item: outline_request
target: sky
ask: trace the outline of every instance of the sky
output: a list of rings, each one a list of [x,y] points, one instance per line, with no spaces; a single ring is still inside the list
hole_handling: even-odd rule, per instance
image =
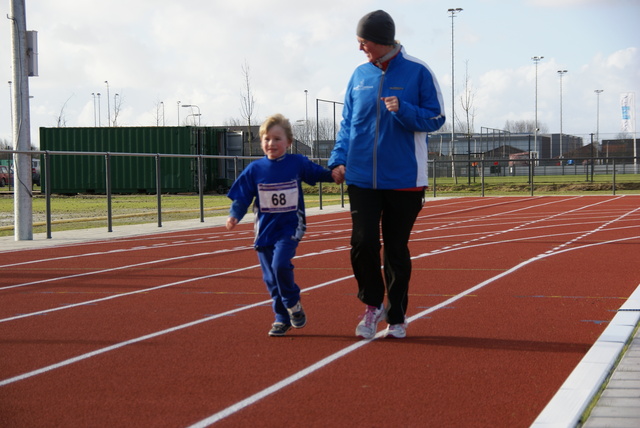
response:
[[[587,138],[598,131],[601,139],[616,138],[621,130],[620,93],[634,92],[640,98],[640,0],[394,0],[324,0],[315,2],[295,0],[191,0],[183,3],[172,0],[26,0],[26,28],[38,32],[38,76],[29,78],[32,145],[39,147],[38,128],[57,126],[59,118],[68,127],[106,126],[118,98],[120,105],[119,126],[156,126],[164,108],[165,126],[182,125],[199,111],[201,126],[224,126],[231,119],[242,120],[241,102],[246,83],[243,68],[247,69],[255,104],[254,123],[258,124],[272,113],[282,113],[293,121],[316,118],[316,99],[343,102],[347,82],[355,67],[366,60],[356,41],[356,25],[363,15],[378,8],[387,11],[396,23],[396,36],[409,54],[425,61],[437,76],[450,122],[452,97],[452,20],[454,25],[454,52],[453,67],[456,116],[464,113],[459,100],[467,83],[473,98],[474,130],[481,133],[481,128],[503,129],[507,121],[533,121],[537,111],[538,123],[552,133],[559,133],[562,101],[562,132]],[[4,82],[12,81],[11,20],[4,19],[0,45],[1,71]],[[11,85],[7,82],[0,106],[0,139],[11,143]],[[5,16],[9,17],[11,0],[3,2]],[[453,19],[447,9],[463,8]],[[543,57],[535,67],[532,57]],[[561,79],[557,70],[568,70]],[[197,109],[180,107],[195,104]]]

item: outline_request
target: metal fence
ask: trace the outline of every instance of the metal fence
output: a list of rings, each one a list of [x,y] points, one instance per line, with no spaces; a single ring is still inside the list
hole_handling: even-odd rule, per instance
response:
[[[111,164],[114,157],[142,157],[155,159],[155,192],[157,196],[157,217],[158,227],[162,227],[162,182],[163,172],[161,160],[169,158],[191,158],[197,163],[196,184],[199,201],[200,221],[204,223],[204,195],[203,162],[207,159],[223,160],[233,163],[233,177],[218,177],[222,179],[226,179],[232,182],[236,179],[247,161],[252,161],[262,158],[262,156],[231,156],[209,155],[142,153],[100,152],[54,151],[34,151],[26,152],[6,150],[0,150],[0,153],[19,154],[32,156],[40,155],[43,161],[41,166],[43,174],[41,178],[44,190],[45,200],[46,231],[47,239],[51,239],[52,222],[51,217],[52,182],[52,157],[59,156],[102,156],[104,160],[106,208],[107,214],[107,227],[109,232],[113,231],[112,197],[114,193],[112,185],[114,171]],[[323,206],[323,192],[322,183],[319,183],[319,200],[320,210]],[[326,164],[327,159],[313,158],[315,162]],[[228,188],[218,188],[218,192],[226,193]]]
[[[615,196],[619,181],[640,183],[640,176],[637,162],[628,158],[606,158],[591,157],[582,159],[574,159],[572,164],[550,165],[544,164],[543,159],[537,159],[510,161],[503,159],[469,159],[459,160],[441,159],[429,161],[430,191],[436,197],[448,194],[447,188],[455,184],[459,186],[453,193],[459,193],[471,189],[485,197],[488,185],[517,183],[527,188],[530,195],[534,196],[537,187],[545,183],[569,182],[580,183],[603,183]],[[57,156],[103,156],[106,190],[107,227],[109,232],[113,231],[112,200],[112,169],[111,162],[114,157],[145,157],[155,159],[155,192],[157,196],[157,215],[158,227],[162,226],[162,180],[163,172],[161,160],[165,158],[191,158],[197,165],[196,180],[199,198],[200,221],[204,223],[204,199],[203,160],[208,159],[218,159],[233,164],[233,177],[218,177],[233,182],[247,162],[261,158],[261,156],[232,156],[181,154],[49,151],[37,151],[25,152],[0,150],[0,153],[40,155],[42,159],[42,179],[46,202],[46,230],[47,238],[51,238],[51,213],[52,183],[51,158]],[[319,204],[321,210],[323,203],[323,188],[320,182],[319,189]],[[313,161],[326,165],[328,158],[312,158]],[[344,187],[340,186],[341,203],[344,207]],[[218,193],[225,193],[228,189],[218,189]],[[225,169],[225,174],[230,174],[230,169]]]
[[[617,185],[622,182],[631,183],[640,190],[640,177],[638,163],[632,158],[596,157],[572,159],[570,163],[560,162],[556,159],[548,159],[506,160],[502,158],[491,159],[487,158],[458,160],[432,160],[429,169],[431,189],[435,198],[443,186],[450,187],[454,184],[458,185],[458,190],[464,190],[459,187],[465,184],[471,189],[479,188],[481,195],[485,196],[486,185],[490,183],[494,185],[525,184],[529,188],[529,192],[532,197],[537,187],[544,184],[566,185],[570,184],[599,183],[601,188],[606,186],[615,196],[617,189]],[[555,161],[555,165],[550,161]]]

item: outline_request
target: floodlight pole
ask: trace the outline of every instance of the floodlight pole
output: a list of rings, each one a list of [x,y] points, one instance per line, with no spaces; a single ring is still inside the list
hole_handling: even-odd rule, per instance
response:
[[[31,157],[29,153],[31,144],[28,72],[29,57],[33,54],[27,43],[25,0],[11,0],[10,18],[11,22],[13,77],[14,86],[12,108],[12,117],[13,139],[16,151],[21,153],[14,153],[14,237],[16,241],[33,239],[32,220],[32,188]]]
[[[108,124],[109,128],[111,125],[110,106],[110,94],[109,85],[108,81],[103,82],[106,84],[107,92],[107,100],[108,106],[107,104],[108,110]]]
[[[534,152],[536,152],[536,157],[539,157],[538,152],[537,139],[537,135],[539,130],[538,123],[538,63],[545,57],[541,56],[535,56],[531,58],[535,64],[535,122],[534,127],[535,125],[534,132]]]
[[[599,115],[600,117],[599,110],[599,106],[600,94],[605,90],[599,89],[593,91],[596,93],[597,99],[597,104],[596,125],[596,141],[599,145],[600,142],[599,133]]]
[[[557,70],[560,77],[560,128],[559,151],[559,156],[562,164],[563,152],[563,98],[563,92],[562,81],[563,75],[567,73],[567,70]]]
[[[452,115],[451,122],[452,120],[451,144],[450,151],[452,158],[452,167],[455,169],[453,162],[453,157],[455,153],[454,141],[455,137],[455,82],[454,73],[455,69],[454,64],[454,18],[457,14],[463,10],[462,8],[457,8],[453,9],[448,9],[448,13],[450,14],[451,20],[451,69],[452,75],[451,79],[452,87]]]

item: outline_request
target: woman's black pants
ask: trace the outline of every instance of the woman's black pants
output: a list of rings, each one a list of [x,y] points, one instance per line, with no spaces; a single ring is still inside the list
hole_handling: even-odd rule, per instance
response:
[[[423,203],[424,191],[408,191],[368,189],[350,185],[348,190],[352,220],[351,255],[351,262],[354,274],[358,284],[358,298],[365,304],[378,307],[383,303],[386,286],[387,302],[387,323],[392,324],[404,323],[408,300],[408,290],[412,267],[408,243],[412,228]],[[383,268],[381,272],[381,246],[383,250]],[[379,237],[382,230],[382,245]]]

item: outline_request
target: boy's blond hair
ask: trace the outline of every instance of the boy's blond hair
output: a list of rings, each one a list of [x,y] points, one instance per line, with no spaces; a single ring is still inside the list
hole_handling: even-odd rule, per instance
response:
[[[266,134],[271,127],[278,125],[282,127],[285,132],[285,134],[288,139],[290,144],[294,143],[293,142],[293,134],[292,127],[289,120],[283,115],[278,113],[273,115],[269,117],[264,121],[260,127],[259,131],[259,135],[260,139]]]

